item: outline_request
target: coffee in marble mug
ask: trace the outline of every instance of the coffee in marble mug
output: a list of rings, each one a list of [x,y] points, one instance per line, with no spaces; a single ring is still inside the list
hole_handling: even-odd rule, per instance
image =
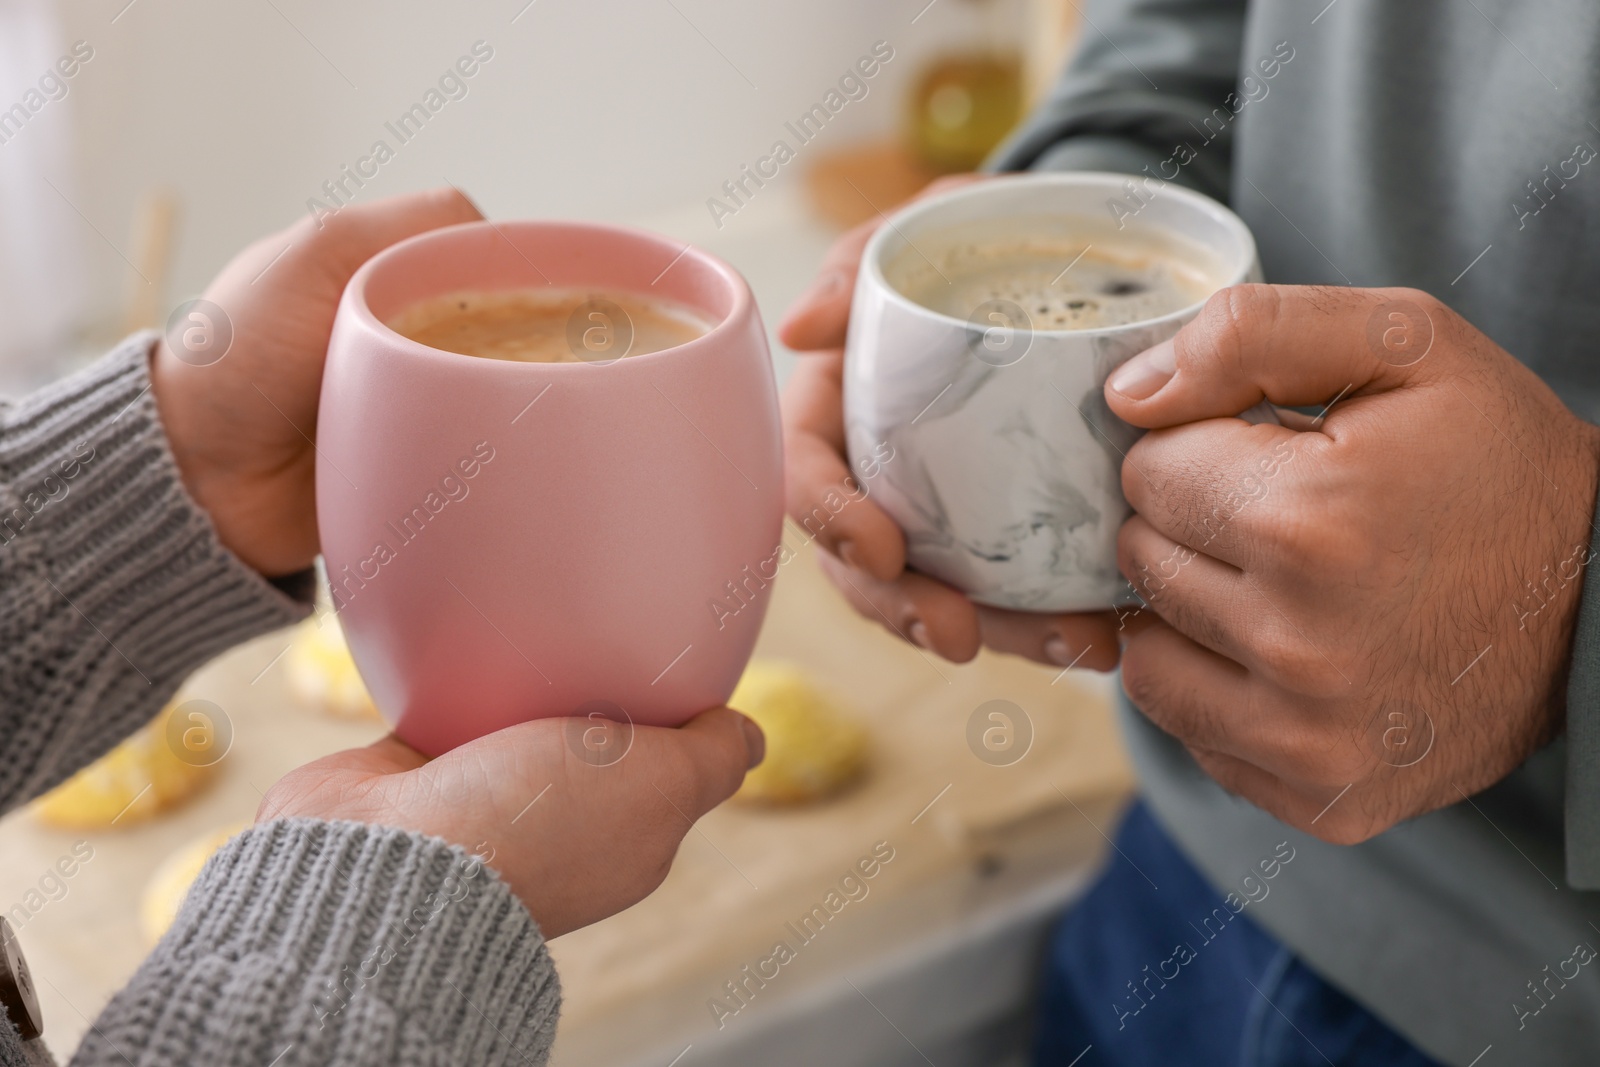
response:
[[[908,565],[960,590],[979,603],[1016,610],[1047,612],[1102,610],[1125,600],[1129,590],[1117,567],[1116,534],[1130,512],[1121,490],[1121,465],[1139,432],[1112,414],[1103,395],[1108,375],[1129,357],[1175,335],[1213,291],[1260,277],[1253,240],[1244,224],[1220,203],[1174,185],[1166,186],[1133,217],[1112,210],[1127,179],[1110,173],[1014,175],[978,182],[911,204],[878,230],[864,252],[854,295],[843,379],[845,438],[853,472],[905,534]]]
[[[1226,283],[1212,254],[1171,234],[1144,231],[1116,232],[1104,220],[1062,216],[1008,220],[997,234],[994,226],[934,232],[904,250],[883,268],[887,282],[922,307],[962,320],[998,300],[1020,307],[1033,331],[1108,329],[1160,318],[1198,303]]]

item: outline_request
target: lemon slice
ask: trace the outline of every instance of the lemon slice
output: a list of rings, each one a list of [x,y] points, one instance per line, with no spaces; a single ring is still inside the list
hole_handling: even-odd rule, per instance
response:
[[[762,763],[748,773],[735,798],[744,802],[775,804],[802,804],[825,797],[851,783],[865,768],[869,748],[867,730],[837,706],[798,665],[775,661],[753,661],[746,670],[728,704],[751,718],[762,728],[766,738],[766,754]]]

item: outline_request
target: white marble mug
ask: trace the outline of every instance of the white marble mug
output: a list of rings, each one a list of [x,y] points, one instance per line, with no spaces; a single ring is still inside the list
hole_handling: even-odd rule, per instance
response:
[[[977,183],[905,207],[880,228],[865,250],[855,291],[846,351],[844,402],[847,445],[853,470],[871,495],[904,530],[910,566],[960,589],[979,603],[1017,610],[1056,612],[1106,609],[1129,599],[1132,592],[1115,565],[1117,531],[1130,512],[1120,486],[1120,464],[1140,432],[1111,414],[1102,397],[1108,375],[1133,355],[1173,335],[1200,312],[1204,300],[1149,321],[1101,329],[1033,330],[1029,322],[962,320],[921,306],[890,285],[885,268],[943,230],[995,225],[997,231],[1022,218],[1072,216],[1103,228],[1120,223],[1177,237],[1210,253],[1218,288],[1261,279],[1255,243],[1243,221],[1209,197],[1169,184],[1130,202],[1127,175],[1101,173],[1013,175]],[[1129,203],[1143,204],[1130,219]]]

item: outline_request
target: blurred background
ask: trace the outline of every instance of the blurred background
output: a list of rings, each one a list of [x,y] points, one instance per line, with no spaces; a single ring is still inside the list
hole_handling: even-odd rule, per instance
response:
[[[583,217],[650,225],[715,246],[772,287],[753,277],[769,319],[813,264],[827,222],[873,213],[864,195],[886,208],[918,182],[918,168],[961,169],[964,146],[994,140],[1017,116],[1022,85],[1047,81],[1072,33],[1068,0],[890,0],[749,5],[723,0],[516,0],[452,4],[256,0],[224,5],[192,0],[95,0],[67,5],[38,0],[5,0],[0,5],[0,108],[22,102],[73,45],[93,54],[59,90],[34,95],[35,112],[0,126],[0,374],[8,385],[39,377],[75,345],[98,346],[195,293],[243,245],[308,213],[309,199],[332,205],[323,183],[343,180],[358,200],[449,182],[468,192],[491,217]],[[786,131],[882,40],[894,56],[808,145]],[[796,148],[797,158],[718,228],[705,203],[752,165],[780,138]],[[403,145],[389,128],[478,44],[490,57]],[[854,150],[868,155],[853,172],[860,194],[836,177],[810,200],[827,217],[813,220],[801,205],[808,176]],[[358,190],[344,175],[381,140],[394,152]],[[785,231],[812,239],[782,257],[792,276],[754,252]],[[919,113],[912,96],[932,76]]]
[[[724,0],[499,0],[471,3],[151,0],[0,0],[0,395],[17,395],[92,359],[132,329],[158,326],[247,243],[323,208],[451,182],[493,217],[583,217],[645,226],[720,253],[749,277],[769,327],[810,280],[830,242],[846,227],[892,209],[938,174],[973,169],[1051,82],[1078,33],[1072,0],[835,0],[753,4]],[[935,662],[852,614],[818,574],[804,534],[788,530],[798,560],[784,568],[742,702],[768,716],[770,778],[700,824],[658,895],[626,913],[554,944],[566,992],[558,1064],[986,1064],[1022,1062],[1037,957],[1050,921],[1084,885],[1131,781],[1108,717],[1105,681],[984,655],[963,667]],[[192,677],[160,721],[39,803],[0,822],[0,899],[39,980],[48,1043],[63,1059],[166,924],[206,855],[253,815],[263,790],[289,768],[383,732],[331,620],[315,620],[234,651]],[[862,858],[886,847],[895,858],[851,907],[776,980],[737,996],[731,985]],[[781,139],[794,153],[775,176],[729,191]],[[999,706],[1008,733],[1004,755],[974,741]],[[772,342],[780,382],[795,357]]]

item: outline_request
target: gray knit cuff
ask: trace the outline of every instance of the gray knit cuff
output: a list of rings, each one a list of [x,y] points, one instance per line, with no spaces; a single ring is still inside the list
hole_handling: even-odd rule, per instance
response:
[[[463,849],[433,837],[362,823],[291,819],[268,822],[243,832],[211,859],[192,888],[173,926],[127,988],[116,996],[85,1042],[86,1051],[100,1039],[141,1063],[169,1040],[188,1063],[270,1063],[292,1042],[295,1063],[382,1064],[408,1063],[543,1064],[554,1036],[560,1001],[559,983],[538,926],[500,878]]]
[[[101,753],[143,722],[186,675],[222,651],[250,637],[294,623],[310,606],[283,593],[221,546],[208,517],[184,489],[150,390],[149,355],[154,333],[134,335],[92,365],[0,411],[0,565],[13,618],[0,624],[10,642],[7,659],[38,675],[19,688],[37,707],[75,709],[15,739],[28,751],[9,751],[10,765],[30,769],[20,795],[37,793]],[[86,690],[96,693],[95,708],[83,707]],[[3,800],[22,799],[9,787]]]

